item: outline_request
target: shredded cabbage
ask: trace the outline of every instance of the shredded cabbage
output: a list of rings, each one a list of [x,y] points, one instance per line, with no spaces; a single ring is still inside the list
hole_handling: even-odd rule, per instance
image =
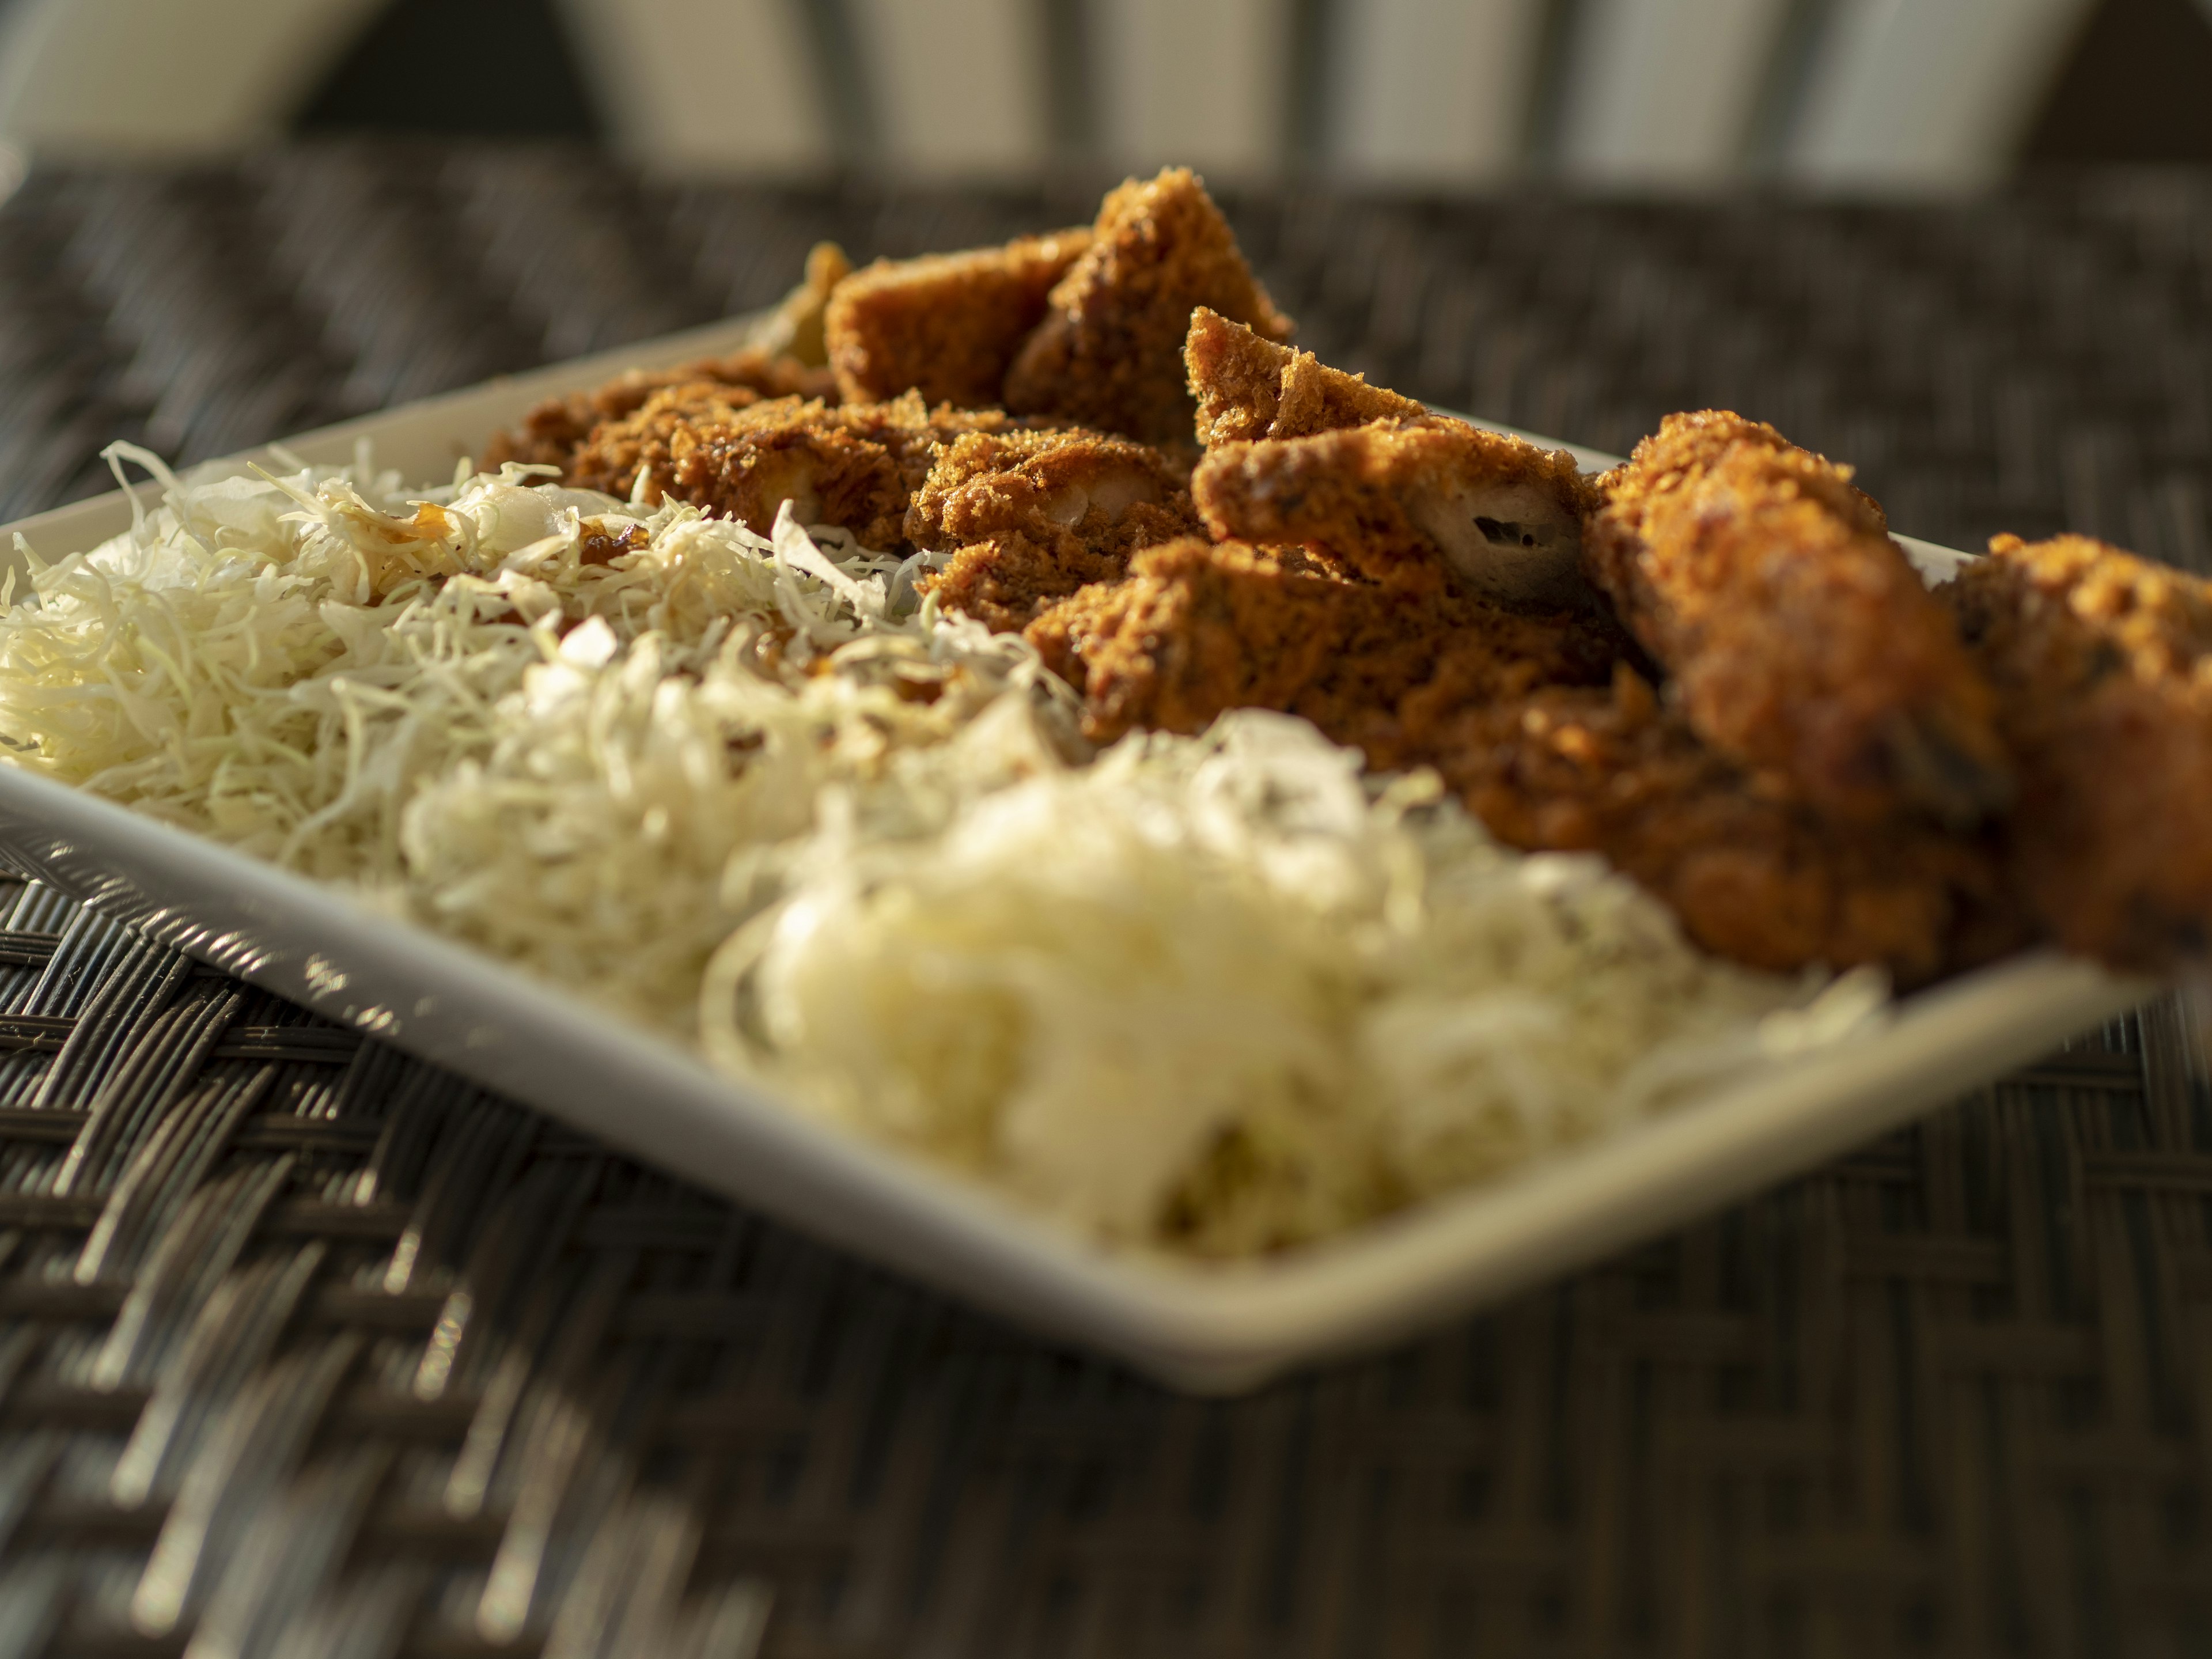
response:
[[[939,802],[939,821],[917,839],[860,793],[836,797],[782,899],[721,947],[706,982],[708,1049],[847,1121],[962,1164],[1088,1228],[1125,1241],[1236,1255],[1314,1238],[1607,1129],[1861,1024],[1884,997],[1878,975],[1851,975],[1827,988],[1752,973],[1691,948],[1665,908],[1593,855],[1523,855],[1499,848],[1427,773],[1378,783],[1302,720],[1251,711],[1225,714],[1202,738],[1133,735],[1086,768],[1054,763],[1008,708],[981,718],[941,746],[902,756],[901,791]]]
[[[415,490],[367,465],[186,481],[123,446],[158,482],[128,535],[47,565],[28,553],[31,592],[0,616],[0,740],[21,763],[347,890],[695,1043],[710,1060],[838,1121],[999,1182],[1088,1231],[1134,1245],[1235,1255],[1316,1238],[1586,1137],[1869,1023],[1884,994],[1875,979],[1781,981],[1703,957],[1656,902],[1593,857],[1526,856],[1499,848],[1425,774],[1378,781],[1301,720],[1242,712],[1199,738],[1133,736],[1095,759],[1075,732],[1073,697],[1024,644],[915,598],[918,568],[781,515],[769,538],[676,502],[651,509],[546,483],[520,466]]]

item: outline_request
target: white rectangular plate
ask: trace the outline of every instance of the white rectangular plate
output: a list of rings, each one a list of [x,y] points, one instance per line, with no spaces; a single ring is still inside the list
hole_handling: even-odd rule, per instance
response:
[[[250,981],[469,1078],[825,1239],[1059,1337],[1101,1348],[1170,1383],[1205,1392],[1245,1389],[1292,1364],[1379,1343],[1571,1268],[1842,1152],[2141,1001],[2158,988],[2048,952],[2024,956],[1906,1000],[1881,1032],[1528,1168],[1502,1182],[1444,1198],[1285,1258],[1230,1267],[1186,1266],[1109,1251],[1031,1214],[987,1188],[853,1135],[710,1071],[687,1051],[469,950],[360,908],[338,894],[60,785],[0,765],[0,847],[60,889]],[[430,481],[544,396],[592,386],[626,367],[658,367],[736,347],[750,325],[740,319],[455,393],[285,441],[304,459],[342,463],[367,439],[378,463]],[[9,525],[50,559],[128,528],[129,504],[118,493]],[[1964,556],[1915,543],[1910,550],[1933,578]]]

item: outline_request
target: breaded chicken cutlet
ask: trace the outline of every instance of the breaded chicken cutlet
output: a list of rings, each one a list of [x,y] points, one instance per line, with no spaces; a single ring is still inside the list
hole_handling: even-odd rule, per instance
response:
[[[800,525],[834,525],[849,531],[866,547],[888,552],[903,544],[908,511],[932,471],[939,445],[972,433],[1024,426],[998,410],[932,410],[912,392],[884,403],[845,406],[789,397],[736,410],[726,419],[702,422],[672,407],[664,425],[642,441],[645,473],[629,494],[651,506],[668,495],[767,534],[786,500]]]
[[[1231,229],[1198,179],[1188,168],[1170,168],[1148,181],[1130,180],[1106,196],[1088,246],[1051,291],[1045,316],[1026,339],[1004,380],[1005,406],[1017,412],[1047,414],[1158,444],[1188,444],[1194,428],[1195,406],[1186,383],[1183,349],[1194,309],[1202,306],[1278,341],[1292,331],[1253,275]]]
[[[996,632],[1024,627],[1047,605],[1090,583],[1119,580],[1134,550],[1194,533],[1200,526],[1188,489],[1188,470],[1156,448],[1126,439],[1080,430],[1009,429],[969,433],[942,446],[906,517],[906,538],[919,548],[950,551],[952,556],[929,584],[941,604],[981,619]]]
[[[802,280],[754,331],[751,344],[724,357],[704,359],[672,369],[629,372],[587,393],[545,400],[532,409],[517,430],[495,434],[487,444],[481,465],[494,471],[505,462],[556,465],[571,483],[576,458],[601,424],[629,417],[658,393],[689,386],[689,396],[703,403],[717,396],[733,406],[781,397],[837,398],[836,380],[824,366],[823,315],[829,296],[850,271],[849,259],[835,243],[823,242],[810,250]]]
[[[1332,576],[1245,544],[1188,538],[1138,552],[1123,582],[1091,586],[1043,614],[1026,632],[1047,662],[1084,692],[1086,734],[1106,742],[1136,726],[1195,732],[1227,708],[1257,706],[1303,715],[1336,741],[1358,745],[1381,769],[1415,763],[1426,757],[1433,723],[1463,705],[1517,698],[1544,684],[1603,684],[1627,641],[1604,621],[1577,613],[1529,617],[1459,592],[1431,594]]]
[[[1310,436],[1219,444],[1209,450],[1194,474],[1193,494],[1209,529],[1218,538],[1318,546],[1377,581],[1439,591],[1450,581],[1501,602],[1547,607],[1588,602],[1580,554],[1582,515],[1590,493],[1571,455],[1455,421],[1425,416],[1418,420],[1389,418]]]
[[[915,389],[927,403],[975,408],[1000,404],[1007,370],[1025,338],[1045,317],[1048,295],[1091,240],[1089,228],[1077,228],[985,249],[897,261],[880,260],[844,279],[830,296],[824,322],[826,349],[840,394],[848,402],[879,401]]]
[[[602,428],[629,421],[657,398],[662,409],[732,410],[765,400],[787,397],[836,399],[836,383],[826,369],[808,367],[794,357],[751,348],[725,358],[703,361],[669,370],[630,372],[589,392],[542,402],[529,411],[520,428],[495,434],[486,447],[481,466],[494,471],[506,461],[561,467],[564,481],[592,488],[611,488],[597,480],[625,470],[610,459],[622,441],[617,438],[598,454],[590,453]]]
[[[1692,729],[1716,748],[1827,813],[1864,824],[1915,810],[1966,828],[2001,811],[2009,799],[2010,772],[1996,736],[1991,690],[1960,643],[1954,625],[1893,542],[1878,506],[1850,485],[1849,471],[1790,444],[1773,428],[1723,411],[1671,416],[1599,485],[1601,499],[1584,536],[1586,565],[1623,620],[1671,677],[1671,693]]]
[[[2022,942],[2003,921],[1998,869],[1987,848],[1917,823],[1875,836],[1834,825],[1810,809],[1758,794],[1742,769],[1699,740],[1629,663],[1630,642],[1606,619],[1575,611],[1536,617],[1458,593],[1428,594],[1297,570],[1261,548],[1188,539],[1139,552],[1125,582],[1090,587],[1044,613],[1026,632],[1047,663],[1084,692],[1085,733],[1103,743],[1138,727],[1194,733],[1230,708],[1259,707],[1298,714],[1381,770],[1432,765],[1499,839],[1526,849],[1600,852],[1669,905],[1705,948],[1770,970],[1878,963],[1910,985]]]
[[[1363,377],[1324,367],[1312,353],[1295,350],[1201,306],[1193,314],[1183,349],[1187,380],[1196,405],[1196,434],[1201,446],[1308,436],[1386,418],[1423,419],[1431,415],[1425,404],[1365,382]]]
[[[2002,537],[1936,593],[1957,617],[1969,646],[1996,688],[1999,729],[2019,770],[2021,798],[2006,835],[2016,880],[2026,902],[2059,943],[2118,966],[2165,971],[2212,952],[2212,584],[2079,536],[2064,536],[2037,544]]]
[[[1671,908],[1692,940],[1718,955],[1766,970],[1878,964],[1908,988],[2027,944],[2031,932],[2008,907],[2000,863],[1986,841],[1955,836],[1923,819],[1901,819],[1875,832],[1838,823],[1809,806],[1763,793],[1741,767],[1705,743],[1626,665],[1607,690],[1544,689],[1521,702],[1466,707],[1433,732],[1429,761],[1498,839],[1527,850],[1596,851]]]

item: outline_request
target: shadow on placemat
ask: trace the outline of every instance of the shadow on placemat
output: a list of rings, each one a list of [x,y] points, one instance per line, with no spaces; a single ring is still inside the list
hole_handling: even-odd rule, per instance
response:
[[[0,1655],[537,1655],[859,1656],[1422,1656],[1464,1653],[2193,1652],[2212,1644],[2212,1094],[2174,1008],[2162,1004],[1831,1168],[1625,1258],[1398,1351],[1225,1403],[1182,1401],[833,1255],[463,1084],[194,966],[34,887],[0,889]],[[1255,259],[1317,349],[1411,392],[1618,449],[1670,407],[1729,403],[1862,465],[1903,529],[1952,543],[2071,523],[2204,569],[2212,444],[2212,187],[2197,179],[2064,181],[1966,209],[1730,203],[1663,209],[1530,197],[1457,204],[1307,197],[1234,203]],[[817,235],[866,255],[970,244],[1087,216],[1091,187],[986,194],[649,185],[562,150],[396,151],[352,147],[191,175],[39,175],[0,215],[0,482],[10,515],[101,485],[96,449],[125,435],[186,458],[772,299]]]

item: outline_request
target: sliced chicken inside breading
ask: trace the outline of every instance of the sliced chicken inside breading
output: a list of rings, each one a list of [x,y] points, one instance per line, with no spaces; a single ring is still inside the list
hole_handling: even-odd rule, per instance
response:
[[[1540,607],[1588,605],[1591,597],[1581,568],[1581,517],[1589,492],[1571,456],[1457,422],[1427,417],[1419,421],[1387,420],[1308,437],[1224,444],[1210,451],[1194,474],[1193,490],[1201,514],[1216,537],[1320,547],[1377,580],[1437,591],[1449,583],[1502,603]]]
[[[943,446],[908,514],[905,534],[918,547],[951,550],[953,556],[932,585],[942,604],[966,611],[1000,631],[1023,627],[1046,605],[1089,583],[1118,579],[1133,550],[1196,532],[1200,526],[1188,491],[1188,470],[1156,448],[1122,438],[1076,430],[1006,430],[969,434]]]
[[[1426,419],[1431,414],[1424,404],[1322,364],[1313,354],[1288,348],[1202,306],[1194,313],[1183,349],[1188,385],[1197,406],[1196,436],[1208,449],[1222,443],[1306,436],[1386,418]]]
[[[1780,787],[1849,821],[1871,823],[1903,810],[1922,811],[1967,827],[2002,810],[2010,799],[2011,771],[1996,734],[1992,692],[1960,642],[1955,627],[1889,536],[1880,508],[1850,483],[1850,471],[1790,444],[1773,428],[1723,411],[1671,416],[1625,465],[1600,480],[1601,504],[1587,526],[1586,564],[1621,617],[1668,674],[1681,709],[1698,735]]]
[[[1000,404],[1007,371],[1023,342],[1046,314],[1047,296],[1091,239],[1088,228],[1078,228],[970,252],[876,263],[843,280],[830,297],[825,323],[827,355],[843,398],[853,403],[880,400],[916,389],[928,404],[976,408]]]
[[[1027,338],[1005,379],[1005,404],[1012,410],[1049,414],[1154,443],[1189,443],[1196,409],[1186,384],[1182,350],[1194,308],[1205,306],[1273,339],[1287,338],[1291,328],[1254,277],[1226,222],[1195,175],[1186,168],[1170,168],[1148,181],[1130,180],[1106,196],[1086,248],[1052,290],[1044,319]]]

